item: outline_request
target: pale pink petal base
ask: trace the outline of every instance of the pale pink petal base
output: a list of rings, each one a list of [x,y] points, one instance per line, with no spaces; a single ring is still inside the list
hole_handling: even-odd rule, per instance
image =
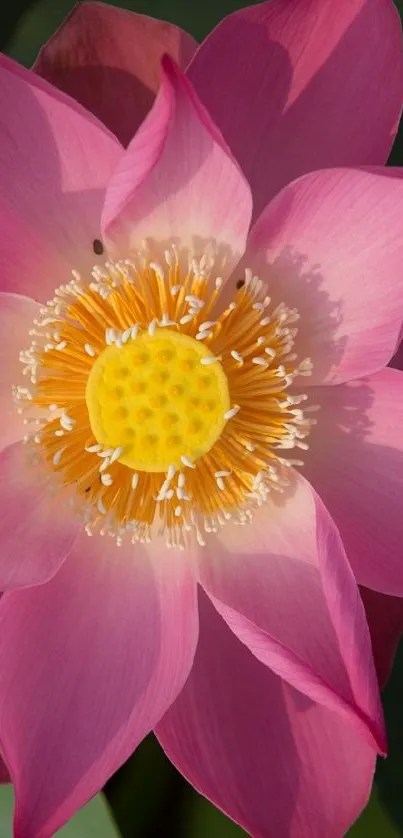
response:
[[[326,504],[339,529],[351,565],[359,583],[384,593],[403,596],[402,517],[403,475],[403,372],[391,369],[386,369],[372,376],[335,387],[313,388],[309,390],[309,400],[321,406],[316,414],[317,424],[311,431],[309,452],[304,453],[304,473]]]
[[[303,693],[347,718],[373,744],[374,740],[381,751],[386,750],[381,709],[368,629],[357,586],[335,526],[328,513],[307,482],[298,478],[283,494],[273,494],[255,514],[250,524],[244,527],[226,526],[200,554],[200,581],[217,609],[237,636],[259,660]]]
[[[256,838],[338,838],[345,834],[366,803],[371,787],[376,753],[353,727],[334,713],[304,696],[267,669],[236,639],[202,593],[200,597],[200,638],[193,669],[180,695],[156,729],[156,734],[167,755],[193,786]]]
[[[69,494],[58,486],[55,494],[51,491],[54,486],[50,469],[45,465],[32,465],[33,449],[19,442],[0,452],[0,591],[40,584],[52,577],[71,550],[76,540],[82,522],[73,516],[67,504]]]
[[[133,751],[141,739],[155,726],[182,688],[192,665],[198,634],[196,587],[186,555],[167,563],[165,552],[156,553],[151,559],[144,546],[124,545],[118,550],[113,539],[83,536],[57,575],[47,584],[4,596],[0,608],[0,739],[16,792],[15,838],[49,838],[97,791]]]
[[[30,348],[31,339],[28,333],[33,326],[33,321],[39,313],[39,305],[29,298],[14,294],[0,293],[0,450],[23,437],[26,432],[26,427],[23,423],[22,416],[18,414],[12,392],[12,387],[18,385],[28,387],[29,381],[22,373],[23,367],[19,360],[20,351]]]
[[[303,177],[286,187],[268,206],[252,230],[244,263],[267,282],[273,305],[283,302],[300,313],[295,350],[303,357],[309,356],[313,363],[313,373],[308,383],[336,383],[374,372],[386,365],[394,353],[400,333],[403,307],[403,178],[356,170],[338,169],[318,172]]]
[[[236,163],[231,157],[218,131],[198,101],[189,83],[170,59],[166,56],[163,62],[162,86],[151,111],[122,158],[108,187],[102,221],[103,230],[110,245],[115,244],[119,253],[126,254],[141,247],[143,240],[149,243],[149,253],[164,260],[164,248],[175,242],[179,250],[187,249],[186,270],[188,266],[188,257],[217,256],[214,270],[225,276],[229,274],[244,250],[252,211],[250,188]]]
[[[262,210],[269,199],[287,183],[306,172],[326,167],[384,164],[387,160],[398,125],[402,104],[403,78],[403,57],[400,18],[392,0],[269,0],[231,14],[208,36],[194,57],[188,72],[201,99],[222,131],[252,186],[255,216]]]
[[[119,139],[124,145],[128,144],[151,107],[161,81],[160,61],[164,54],[170,55],[182,68],[186,67],[197,46],[196,41],[187,33],[173,24],[102,3],[88,1],[77,5],[58,30],[41,50],[33,68],[36,72],[80,102],[103,122]]]

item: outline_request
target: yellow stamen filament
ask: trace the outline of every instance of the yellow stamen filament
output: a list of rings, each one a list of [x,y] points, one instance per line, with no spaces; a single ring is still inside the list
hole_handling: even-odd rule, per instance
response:
[[[288,481],[289,466],[303,464],[288,455],[294,448],[306,449],[305,439],[314,420],[306,418],[300,406],[307,396],[294,393],[294,379],[311,374],[309,358],[298,364],[293,350],[298,313],[282,304],[272,311],[264,284],[247,270],[243,281],[234,282],[233,302],[220,307],[222,279],[213,277],[207,258],[183,271],[175,250],[166,251],[164,265],[144,260],[118,262],[95,268],[89,283],[73,271],[73,281],[59,288],[31,330],[32,344],[21,356],[25,374],[30,376],[31,387],[14,389],[20,412],[36,409],[41,414],[26,437],[62,484],[75,487],[76,509],[82,514],[88,535],[95,530],[114,534],[119,544],[126,533],[134,540],[149,540],[154,532],[163,532],[168,545],[183,546],[192,531],[201,545],[205,534],[228,522],[247,523],[255,506],[262,503],[270,490],[281,491]]]

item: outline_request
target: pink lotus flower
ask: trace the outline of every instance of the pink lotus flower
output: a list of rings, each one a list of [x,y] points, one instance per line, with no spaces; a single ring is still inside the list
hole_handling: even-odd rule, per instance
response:
[[[401,37],[399,20],[391,2],[377,3],[354,0],[335,4],[328,0],[273,0],[228,16],[204,43],[192,62],[197,45],[191,36],[171,24],[90,1],[76,7],[56,35],[43,47],[35,65],[35,71],[79,101],[102,121],[127,145],[149,110],[160,83],[160,59],[166,51],[184,68],[189,64],[189,74],[246,173],[253,187],[255,211],[294,177],[323,166],[385,164],[389,153],[401,110]],[[372,638],[377,674],[384,683],[403,624],[403,602],[361,588]],[[397,355],[391,365],[401,369]]]
[[[401,596],[402,373],[386,367],[399,340],[403,294],[403,180],[391,170],[339,168],[356,164],[378,167],[386,160],[400,112],[402,69],[400,31],[393,5],[375,0],[339,3],[274,1],[230,16],[200,47],[185,77],[169,57],[163,60],[162,83],[154,105],[126,150],[100,121],[59,90],[5,58],[1,62],[1,319],[0,590],[0,742],[16,793],[15,838],[47,838],[86,802],[153,728],[170,759],[194,785],[257,838],[340,838],[365,804],[371,784],[376,752],[385,752],[383,722],[367,624],[355,580],[379,592]],[[120,30],[120,14],[96,5],[82,8],[56,38],[68,43],[81,14],[100,26],[108,15],[125,38],[130,26],[160,27],[135,16]],[[136,125],[124,100],[119,136],[127,142]],[[95,69],[105,44],[115,43],[108,23],[107,38],[92,39]],[[318,164],[338,167],[284,183]],[[218,120],[233,153],[197,97],[198,93]],[[390,84],[377,97],[384,72]],[[178,30],[165,28],[173,44]],[[366,52],[356,55],[365,34]]]

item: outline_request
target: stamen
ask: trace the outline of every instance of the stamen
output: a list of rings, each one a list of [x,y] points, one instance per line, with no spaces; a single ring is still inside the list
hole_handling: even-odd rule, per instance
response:
[[[132,328],[132,327],[127,328],[122,334],[121,338],[122,342],[123,345],[127,343],[127,341],[131,338]]]
[[[107,344],[107,345],[111,345],[115,342],[116,338],[116,330],[110,327],[105,330],[105,340]]]
[[[235,360],[241,364],[243,364],[243,358],[241,354],[235,350],[231,350],[231,355]]]
[[[57,450],[56,452],[53,456],[52,460],[54,465],[58,465],[59,464],[63,453],[66,449],[64,448]]]
[[[195,465],[187,456],[183,455],[180,457],[182,463],[186,466],[192,469],[195,469],[196,467]]]
[[[185,300],[197,309],[201,309],[204,305],[204,300],[202,300],[198,297],[194,295],[185,295]]]
[[[176,472],[176,467],[174,464],[170,464],[167,471],[167,480],[170,481],[171,481],[174,476]]]
[[[215,356],[208,356],[201,358],[200,363],[204,365],[208,365],[221,361],[221,357]]]
[[[65,413],[60,417],[60,424],[64,430],[69,431],[73,428],[75,420],[70,417]]]
[[[234,407],[229,410],[224,414],[224,419],[228,420],[232,418],[238,413],[240,409],[240,405],[235,405]]]
[[[112,463],[120,458],[122,454],[124,449],[120,446],[115,449],[112,454],[110,458],[110,463]]]
[[[99,498],[97,502],[97,508],[100,513],[100,514],[105,515],[106,513],[106,509],[103,503],[101,498]]]

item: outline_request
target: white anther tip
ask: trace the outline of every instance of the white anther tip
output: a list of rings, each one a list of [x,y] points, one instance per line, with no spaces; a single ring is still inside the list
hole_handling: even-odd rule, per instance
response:
[[[208,365],[213,363],[218,362],[221,360],[221,356],[207,356],[200,359],[200,363],[203,365]]]
[[[185,455],[182,455],[180,458],[182,463],[186,466],[190,468],[195,469],[196,467],[194,463]]]
[[[239,411],[240,409],[240,405],[236,405],[233,407],[224,414],[224,419],[228,420],[235,416]]]
[[[169,481],[171,481],[176,472],[176,467],[174,464],[170,464],[168,467],[167,471],[167,475],[166,479]]]

